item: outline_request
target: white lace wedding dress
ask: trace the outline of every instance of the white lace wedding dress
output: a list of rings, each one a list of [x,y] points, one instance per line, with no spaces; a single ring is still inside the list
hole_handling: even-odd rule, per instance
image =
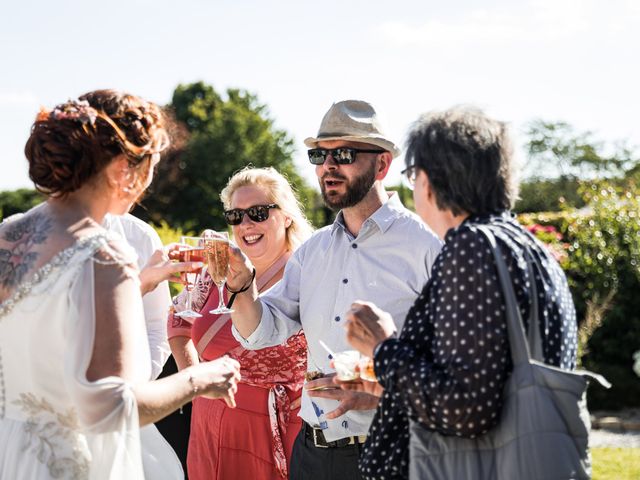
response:
[[[145,439],[145,461],[141,451],[136,400],[128,383],[117,377],[109,377],[93,382],[88,381],[85,374],[92,354],[95,324],[94,297],[102,293],[94,291],[94,264],[108,258],[118,263],[131,260],[112,255],[108,246],[108,234],[100,233],[80,240],[74,245],[60,252],[19,286],[11,297],[0,305],[0,479],[136,479],[183,478],[182,470],[175,454],[157,431]],[[150,360],[141,300],[138,305],[131,305],[131,320],[137,327],[136,378],[143,382],[150,376]]]

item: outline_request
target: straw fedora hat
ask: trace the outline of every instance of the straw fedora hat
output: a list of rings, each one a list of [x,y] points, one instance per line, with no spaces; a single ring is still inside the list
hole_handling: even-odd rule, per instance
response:
[[[308,148],[316,148],[319,141],[341,140],[361,142],[377,146],[391,153],[394,158],[400,155],[401,151],[383,132],[376,112],[372,105],[364,101],[358,100],[345,100],[333,104],[322,120],[317,136],[307,138],[303,141]]]

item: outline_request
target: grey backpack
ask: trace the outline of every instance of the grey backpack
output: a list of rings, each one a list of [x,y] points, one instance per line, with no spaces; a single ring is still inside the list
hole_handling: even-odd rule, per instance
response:
[[[593,379],[609,389],[610,385],[602,376],[586,371],[570,371],[550,366],[532,358],[529,347],[533,350],[534,358],[542,359],[542,346],[539,329],[535,283],[531,281],[533,288],[529,335],[527,339],[508,270],[494,236],[488,228],[480,225],[479,230],[488,238],[493,251],[506,305],[508,333],[513,370],[505,386],[503,407],[498,425],[486,434],[472,439],[439,434],[414,421],[410,425],[410,479],[449,480],[548,480],[591,479],[591,462],[588,444],[590,428],[590,420],[586,405],[586,390],[589,380]],[[531,275],[533,271],[529,258],[528,266]]]

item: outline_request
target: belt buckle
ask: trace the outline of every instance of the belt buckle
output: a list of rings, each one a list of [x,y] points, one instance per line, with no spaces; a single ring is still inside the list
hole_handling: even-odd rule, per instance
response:
[[[329,448],[328,444],[327,446],[326,443],[326,439],[324,445],[319,443],[318,442],[318,432],[323,432],[319,429],[312,427],[313,434],[313,438],[314,446],[318,448]]]

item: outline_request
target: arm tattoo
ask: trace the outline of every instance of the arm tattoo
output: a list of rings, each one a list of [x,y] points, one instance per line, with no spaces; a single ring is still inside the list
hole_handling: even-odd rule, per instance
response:
[[[8,249],[0,249],[0,283],[6,288],[12,288],[19,284],[34,265],[39,255],[37,252],[30,251],[34,245],[44,243],[52,227],[51,220],[42,213],[34,213],[34,214],[18,219],[7,224],[2,236],[4,240],[14,244]]]

